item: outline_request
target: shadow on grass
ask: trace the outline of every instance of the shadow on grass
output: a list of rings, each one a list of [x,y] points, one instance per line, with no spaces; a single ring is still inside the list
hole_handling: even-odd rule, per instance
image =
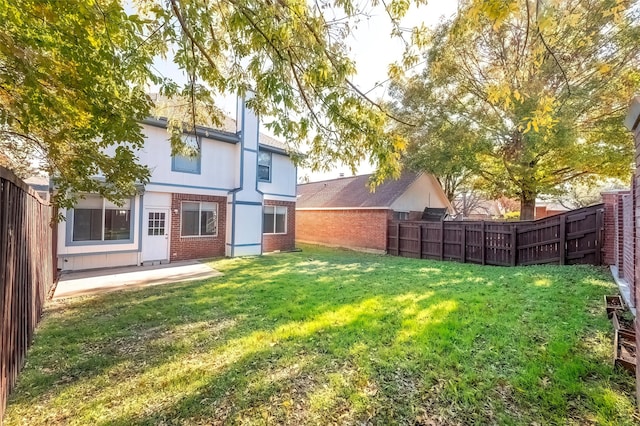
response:
[[[8,410],[7,425],[29,419],[29,424],[72,423],[120,424],[199,423],[410,423],[414,424],[523,423],[557,423],[599,421],[625,423],[632,413],[632,380],[609,367],[609,325],[599,306],[602,294],[612,289],[605,277],[590,267],[497,268],[384,257],[332,250],[312,249],[303,253],[217,261],[215,265],[226,276],[207,281],[145,289],[63,302],[50,306]]]

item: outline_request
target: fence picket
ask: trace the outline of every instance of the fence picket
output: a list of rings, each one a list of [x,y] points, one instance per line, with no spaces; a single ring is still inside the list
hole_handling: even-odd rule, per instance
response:
[[[456,260],[490,265],[509,266],[552,263],[563,264],[588,263],[599,265],[602,261],[601,251],[602,247],[603,205],[601,204],[534,221],[512,222],[457,221],[437,222],[415,221],[389,221],[388,253],[400,256],[407,256],[445,260]],[[419,243],[417,253],[414,246],[416,241]],[[397,236],[393,245],[393,230]],[[439,247],[439,253],[433,252]]]
[[[42,201],[27,185],[6,169],[0,167],[0,345],[0,425],[4,415],[7,397],[15,384],[19,372],[25,362],[26,352],[32,340],[34,329],[41,317],[44,302],[53,281],[53,244],[47,242],[52,241],[52,210],[48,203]]]

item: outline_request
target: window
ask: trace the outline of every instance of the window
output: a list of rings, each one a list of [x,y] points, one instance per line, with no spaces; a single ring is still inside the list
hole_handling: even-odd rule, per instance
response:
[[[172,171],[188,173],[200,174],[201,158],[201,152],[197,136],[185,135],[182,139],[185,145],[185,153],[177,154],[173,155],[172,160]]]
[[[218,208],[217,203],[205,202],[182,202],[181,209],[181,236],[217,236],[217,216]]]
[[[287,207],[281,206],[265,206],[263,214],[263,232],[266,234],[286,234],[287,212]]]
[[[73,217],[72,240],[76,242],[83,241],[94,241],[131,240],[131,200],[126,200],[122,206],[118,206],[108,201],[96,196],[90,196],[78,202],[74,209]]]
[[[271,182],[271,175],[272,153],[260,150],[258,154],[258,180],[262,181]]]
[[[165,212],[148,212],[148,236],[165,236]]]

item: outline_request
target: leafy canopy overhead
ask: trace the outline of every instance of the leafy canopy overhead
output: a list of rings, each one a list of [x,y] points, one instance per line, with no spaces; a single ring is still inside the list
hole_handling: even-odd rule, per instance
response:
[[[339,160],[353,167],[368,157],[379,167],[378,177],[397,174],[402,141],[385,130],[389,117],[384,109],[358,89],[350,80],[356,72],[345,42],[360,14],[355,1],[257,0],[135,0],[124,7],[124,0],[40,0],[0,0],[0,139],[21,138],[25,149],[46,159],[46,169],[57,177],[59,205],[72,205],[72,192],[97,192],[114,199],[134,192],[134,182],[146,182],[150,171],[136,163],[136,150],[143,142],[138,121],[151,113],[153,104],[145,94],[149,84],[159,85],[162,96],[186,99],[192,107],[182,109],[184,115],[170,120],[174,149],[179,149],[179,134],[201,120],[202,105],[209,106],[207,121],[220,124],[224,117],[213,105],[217,95],[254,93],[247,105],[263,116],[272,117],[271,130],[288,141],[292,151],[305,143],[307,159],[316,170]],[[158,56],[172,59],[189,78],[185,85],[162,76],[152,65]],[[394,0],[385,4],[391,19],[399,20],[408,9],[408,1]],[[105,155],[105,148],[115,146],[115,155]],[[103,180],[90,179],[95,175],[103,175]]]
[[[455,18],[440,25],[422,44],[429,61],[422,75],[397,83],[396,97],[399,113],[421,118],[417,127],[403,130],[416,150],[438,155],[438,145],[446,145],[451,156],[467,145],[456,133],[443,133],[442,128],[468,127],[471,132],[473,156],[462,159],[464,166],[481,177],[488,192],[521,198],[522,219],[532,218],[536,198],[539,194],[552,192],[565,182],[593,175],[629,179],[633,145],[622,124],[628,100],[639,89],[640,79],[639,9],[637,1],[611,0],[505,0],[495,1],[467,0],[460,2],[460,10]],[[452,161],[447,172],[457,172]]]
[[[149,71],[152,57],[138,54],[137,46],[142,44],[145,20],[125,14],[119,1],[103,1],[99,3],[78,0],[56,1],[0,0],[0,119],[0,147],[20,166],[24,166],[24,153],[32,153],[31,157],[44,157],[47,171],[57,174],[61,198],[70,190],[102,193],[109,196],[120,196],[133,192],[135,181],[144,181],[148,175],[146,168],[136,164],[132,147],[140,146],[142,139],[137,121],[148,114],[150,104],[143,91],[143,84],[154,77]],[[104,184],[89,177],[99,173],[104,176]],[[115,145],[114,155],[106,155],[103,149]]]
[[[132,0],[125,8],[121,0],[0,0],[0,139],[46,158],[46,169],[58,177],[58,205],[71,205],[73,192],[98,192],[113,199],[133,193],[136,182],[146,183],[150,171],[137,164],[136,150],[143,142],[138,121],[151,113],[153,105],[145,93],[150,84],[159,85],[162,96],[186,98],[191,108],[182,108],[183,114],[170,121],[174,149],[179,149],[179,133],[200,121],[201,105],[209,106],[208,118],[213,124],[222,122],[221,112],[213,106],[217,95],[254,93],[247,105],[265,117],[272,117],[271,130],[289,142],[291,151],[303,148],[308,163],[318,170],[338,161],[353,167],[368,158],[378,167],[374,181],[398,174],[406,134],[390,131],[390,122],[413,124],[360,91],[352,81],[356,71],[345,41],[362,15],[356,0]],[[423,26],[407,32],[400,23],[412,4],[425,4],[423,0],[372,1],[386,11],[393,26],[392,36],[402,37],[408,45],[401,64],[389,67],[390,76],[399,80],[403,69],[416,66],[426,48],[430,64],[425,78],[433,85],[434,98],[452,110],[440,116],[439,132],[455,134],[470,129],[493,143],[475,155],[488,182],[508,182],[508,190],[526,198],[558,182],[588,173],[620,174],[620,163],[629,159],[630,143],[618,122],[629,94],[637,87],[638,75],[631,71],[638,54],[635,2],[611,0],[537,1],[512,0],[462,1],[458,17],[431,34]],[[158,56],[172,59],[189,79],[184,85],[164,77],[152,66]]]

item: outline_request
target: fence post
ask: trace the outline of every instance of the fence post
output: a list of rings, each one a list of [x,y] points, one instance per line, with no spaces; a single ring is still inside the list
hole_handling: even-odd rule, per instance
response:
[[[511,266],[516,266],[517,262],[517,225],[512,225],[511,230]]]
[[[486,248],[485,227],[485,222],[484,219],[481,223],[481,255],[482,259],[481,260],[481,264],[484,265],[486,264]]]
[[[560,265],[565,265],[566,261],[566,215],[561,213],[560,217],[559,238],[560,238],[559,245]]]
[[[418,258],[421,259],[422,257],[422,225],[420,224],[418,224],[418,238],[417,236],[418,242]]]
[[[399,221],[396,225],[396,250],[397,256],[400,256],[400,223]]]
[[[444,222],[442,219],[440,222],[440,261],[444,260],[444,245],[445,241],[444,226]]]
[[[602,243],[603,237],[602,239],[603,227],[603,210],[599,208],[596,212],[596,228],[595,243],[596,247],[595,256],[595,262],[598,266],[602,264]]]
[[[461,261],[462,263],[466,263],[466,225],[463,224],[461,228]]]

